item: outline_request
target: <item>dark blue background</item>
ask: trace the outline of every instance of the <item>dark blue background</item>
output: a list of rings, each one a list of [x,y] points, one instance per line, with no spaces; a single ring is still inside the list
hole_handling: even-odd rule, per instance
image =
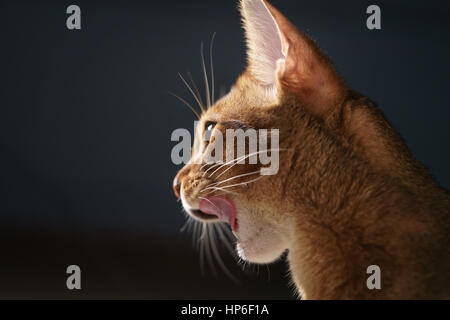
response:
[[[199,50],[201,40],[208,45],[213,32],[217,32],[214,49],[216,88],[230,86],[245,66],[244,38],[235,1],[2,1],[0,5],[1,33],[0,160],[0,297],[102,298],[283,298],[291,296],[285,261],[269,267],[241,269],[227,251],[223,253],[228,265],[242,280],[242,285],[235,285],[220,273],[216,280],[209,271],[203,277],[199,270],[198,254],[190,243],[190,235],[178,232],[185,220],[171,190],[172,179],[179,168],[171,163],[171,132],[177,128],[192,128],[194,118],[188,109],[166,92],[172,91],[189,99],[189,95],[176,74],[190,70],[198,84],[202,82]],[[448,148],[450,111],[449,75],[450,67],[449,19],[450,11],[445,1],[376,1],[382,11],[382,30],[370,31],[365,27],[367,1],[303,1],[273,0],[273,4],[295,24],[313,38],[330,57],[349,86],[374,100],[405,139],[415,156],[425,164],[443,187],[450,187],[450,152]],[[70,264],[79,264],[83,272],[83,292],[68,292],[65,288],[65,267]],[[80,5],[82,12],[82,31],[69,31],[66,27],[66,7],[71,4]]]

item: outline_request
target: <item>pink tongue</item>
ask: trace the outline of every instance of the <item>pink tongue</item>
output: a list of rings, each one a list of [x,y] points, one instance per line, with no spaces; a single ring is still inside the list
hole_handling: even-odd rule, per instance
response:
[[[236,212],[233,202],[223,197],[215,196],[211,196],[213,197],[208,197],[202,200],[199,205],[199,209],[206,214],[215,215],[221,220],[230,224],[233,231],[237,231]]]

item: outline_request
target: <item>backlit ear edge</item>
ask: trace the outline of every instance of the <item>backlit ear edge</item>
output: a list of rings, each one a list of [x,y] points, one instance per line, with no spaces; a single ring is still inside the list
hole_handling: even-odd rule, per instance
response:
[[[286,59],[287,48],[285,40],[274,18],[270,12],[264,0],[241,0],[239,6],[242,17],[243,27],[245,31],[247,47],[247,58],[249,70],[252,76],[264,86],[276,86],[277,78],[277,67],[280,60]]]

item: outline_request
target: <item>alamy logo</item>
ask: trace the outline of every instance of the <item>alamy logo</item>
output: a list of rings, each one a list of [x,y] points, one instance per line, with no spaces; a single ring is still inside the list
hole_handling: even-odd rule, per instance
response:
[[[371,274],[367,279],[366,284],[368,289],[370,290],[377,289],[381,289],[381,270],[379,266],[377,265],[370,265],[369,267],[368,265],[366,272],[367,274]]]
[[[66,272],[66,273],[71,275],[66,279],[66,285],[69,290],[73,290],[75,289],[80,290],[81,288],[81,270],[79,266],[77,265],[71,265],[67,267]]]
[[[66,12],[66,13],[71,15],[66,19],[66,25],[69,30],[75,30],[73,29],[80,30],[81,28],[81,10],[79,6],[75,5],[71,5],[67,7]]]
[[[379,6],[377,5],[371,5],[367,7],[366,13],[371,15],[367,18],[366,25],[369,30],[371,30],[377,29],[377,30],[381,29],[381,10]]]
[[[224,134],[219,130],[214,129],[205,131],[201,141],[207,141],[208,145],[202,151],[196,150],[196,154],[191,154],[192,139],[189,130],[181,128],[172,131],[171,140],[179,142],[172,148],[171,159],[174,164],[228,164],[232,165],[237,164],[261,164],[260,175],[273,175],[277,173],[279,168],[279,129],[226,129]],[[194,128],[197,127],[198,121],[195,121]]]

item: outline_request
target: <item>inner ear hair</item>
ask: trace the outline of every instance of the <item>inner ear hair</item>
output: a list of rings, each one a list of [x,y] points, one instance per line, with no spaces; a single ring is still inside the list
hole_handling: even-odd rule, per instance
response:
[[[264,0],[241,0],[241,10],[247,42],[248,70],[261,85],[271,85],[288,91],[298,97],[307,110],[316,116],[324,116],[333,108],[344,100],[347,90],[343,81],[337,73],[329,59],[324,55],[313,41],[291,24],[289,20],[268,2]],[[281,94],[275,90],[275,94]]]

